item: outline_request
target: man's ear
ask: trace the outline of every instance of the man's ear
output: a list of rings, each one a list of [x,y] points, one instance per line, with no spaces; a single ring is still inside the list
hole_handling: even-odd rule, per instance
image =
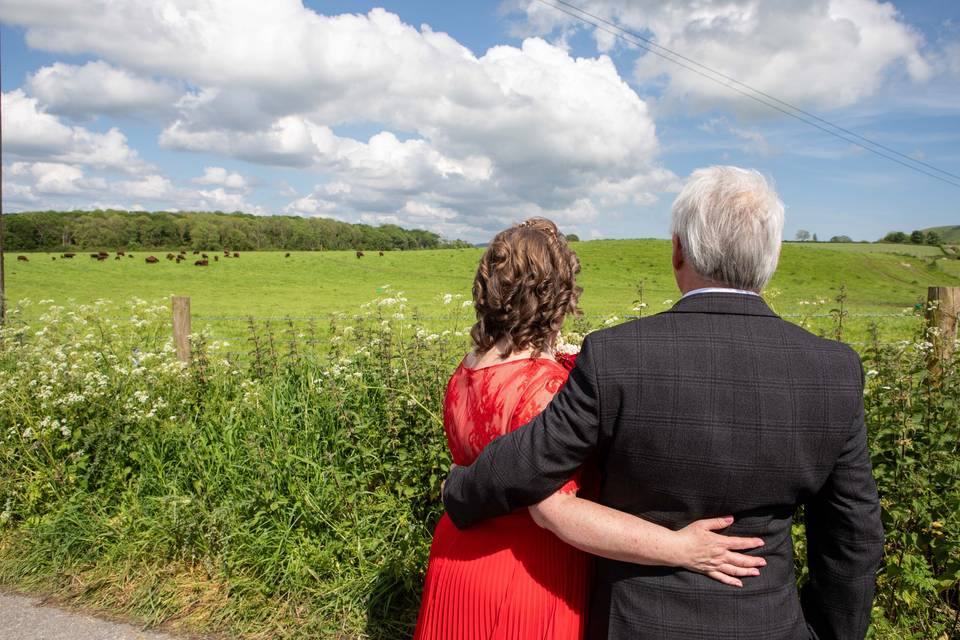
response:
[[[685,262],[683,252],[683,248],[679,237],[675,233],[672,237],[672,265],[675,270],[680,270]]]

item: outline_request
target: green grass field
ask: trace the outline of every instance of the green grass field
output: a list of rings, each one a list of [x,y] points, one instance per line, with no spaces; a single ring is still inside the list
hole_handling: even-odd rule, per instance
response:
[[[18,300],[88,303],[101,298],[120,302],[134,297],[158,301],[172,294],[189,295],[197,324],[210,323],[216,332],[235,333],[247,315],[262,318],[325,316],[338,312],[351,312],[385,292],[403,291],[410,309],[420,313],[428,323],[445,312],[441,299],[446,292],[467,297],[481,249],[387,252],[382,258],[372,251],[359,260],[353,252],[294,253],[286,259],[283,252],[243,253],[240,258],[221,259],[204,268],[193,266],[193,260],[179,264],[163,259],[157,264],[145,264],[146,252],[136,252],[136,257],[98,262],[82,254],[73,259],[50,259],[57,254],[29,254],[29,263],[7,256],[7,297],[14,306]],[[912,317],[895,317],[925,298],[927,285],[960,286],[960,262],[934,258],[939,249],[911,245],[786,243],[778,272],[767,293],[778,312],[808,323],[814,330],[825,331],[834,322],[826,317],[842,282],[847,288],[851,340],[863,339],[868,322],[878,320],[887,337],[902,337],[913,325]],[[589,323],[597,325],[612,316],[634,316],[639,284],[643,283],[644,314],[661,311],[679,296],[670,269],[670,243],[663,240],[613,240],[575,243],[583,268],[580,281],[585,290],[581,303]],[[876,319],[862,314],[880,314]]]
[[[939,257],[944,255],[942,250],[937,246],[910,244],[862,243],[837,243],[821,242],[819,243],[805,243],[805,246],[813,246],[818,248],[857,253],[886,253],[917,257]]]

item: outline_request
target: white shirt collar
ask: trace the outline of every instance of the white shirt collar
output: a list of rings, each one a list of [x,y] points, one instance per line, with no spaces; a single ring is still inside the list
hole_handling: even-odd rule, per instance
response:
[[[759,294],[753,291],[732,288],[718,287],[706,287],[689,291],[681,296],[681,299],[696,295],[708,293],[727,293],[751,295],[759,297]]]

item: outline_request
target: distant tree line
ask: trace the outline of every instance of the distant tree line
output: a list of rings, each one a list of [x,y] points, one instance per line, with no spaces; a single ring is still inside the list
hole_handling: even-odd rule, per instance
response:
[[[419,229],[408,230],[391,224],[376,226],[346,223],[326,218],[308,218],[293,216],[262,216],[240,213],[204,212],[138,212],[115,210],[61,212],[53,211],[17,213],[5,217],[5,244],[9,251],[48,251],[102,249],[108,250],[146,248],[152,249],[187,248],[194,250],[354,250],[406,250],[468,247],[472,245],[462,241],[445,241],[436,233]]]
[[[801,229],[796,232],[795,237],[796,241],[803,242],[820,242],[816,233],[811,234],[808,230]],[[854,242],[849,236],[843,235],[837,235],[830,238],[828,242],[839,243],[850,243]]]
[[[921,245],[925,244],[937,246],[943,244],[943,239],[939,233],[935,231],[926,231],[916,230],[909,234],[899,231],[894,231],[885,235],[879,242],[902,244],[909,243]],[[818,242],[817,233],[811,234],[808,230],[801,229],[796,232],[795,237],[796,241],[805,242]],[[852,238],[846,235],[835,235],[830,238],[828,242],[837,243],[851,243],[855,242]]]
[[[899,231],[894,231],[889,233],[881,240],[882,242],[903,244],[905,243],[935,245],[939,245],[943,243],[943,239],[939,233],[933,230],[925,232],[920,230],[916,230],[909,234]]]
[[[808,230],[801,229],[796,232],[795,237],[796,240],[802,242],[820,242],[816,233],[811,234]],[[835,243],[854,243],[853,239],[846,235],[835,235],[830,238],[828,242]]]

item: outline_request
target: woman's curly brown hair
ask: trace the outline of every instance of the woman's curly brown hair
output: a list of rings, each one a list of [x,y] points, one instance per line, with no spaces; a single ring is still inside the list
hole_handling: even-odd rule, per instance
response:
[[[553,222],[544,218],[532,218],[498,233],[481,258],[473,285],[473,296],[477,320],[470,332],[477,352],[482,355],[503,340],[500,357],[506,358],[516,351],[532,348],[534,358],[549,347],[552,339],[562,326],[566,315],[581,313],[577,306],[582,290],[575,282],[580,269],[579,260]]]

